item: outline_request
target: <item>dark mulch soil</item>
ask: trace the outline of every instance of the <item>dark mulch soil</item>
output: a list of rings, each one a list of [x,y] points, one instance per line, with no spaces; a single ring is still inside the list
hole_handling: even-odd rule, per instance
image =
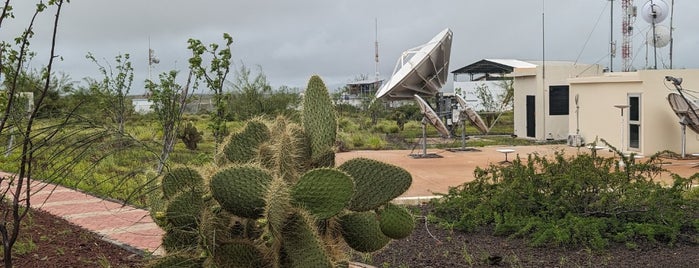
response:
[[[67,221],[42,211],[32,210],[25,220],[18,240],[14,247],[13,262],[14,267],[40,267],[45,268],[54,267],[143,267],[143,257],[135,252],[102,240],[99,236]],[[0,267],[3,267],[2,255],[0,255]]]
[[[511,239],[493,236],[491,230],[482,230],[472,233],[445,230],[424,221],[424,217],[418,220],[416,229],[411,236],[403,240],[394,241],[378,253],[368,254],[355,253],[354,260],[380,267],[522,267],[699,267],[699,245],[685,243],[672,247],[639,243],[638,249],[629,249],[623,245],[615,245],[601,252],[584,249],[544,248],[533,248],[521,239]],[[427,208],[423,208],[423,214],[426,215]]]
[[[673,247],[642,245],[633,250],[619,244],[601,253],[583,249],[541,248],[532,248],[523,240],[492,236],[490,230],[483,230],[473,233],[465,233],[442,229],[430,223],[425,224],[424,218],[419,218],[417,227],[411,236],[405,239],[393,242],[380,252],[372,254],[354,254],[354,260],[380,267],[551,267],[699,267],[699,245],[681,244]],[[134,252],[104,241],[98,236],[66,221],[41,211],[32,211],[15,249],[21,248],[28,252],[14,255],[15,267],[142,267],[145,259]],[[424,216],[429,208],[422,207]]]

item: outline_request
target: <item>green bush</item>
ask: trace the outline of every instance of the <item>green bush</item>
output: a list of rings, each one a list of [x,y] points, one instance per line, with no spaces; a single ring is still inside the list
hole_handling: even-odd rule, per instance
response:
[[[385,149],[386,145],[386,142],[380,137],[376,135],[372,135],[368,137],[366,141],[366,144],[369,149],[376,150]]]
[[[372,131],[378,133],[390,134],[391,133],[398,133],[400,130],[398,126],[395,122],[390,121],[382,120],[372,128]]]
[[[534,246],[583,246],[598,249],[607,247],[611,241],[623,243],[644,240],[657,243],[673,244],[682,236],[698,242],[699,233],[694,225],[699,211],[696,200],[692,200],[692,194],[687,190],[694,178],[687,179],[676,176],[673,186],[666,187],[652,180],[661,171],[659,159],[655,156],[642,163],[636,163],[635,159],[619,156],[627,165],[619,166],[617,158],[602,158],[594,154],[581,154],[567,159],[561,151],[552,159],[543,158],[535,154],[528,157],[527,162],[517,159],[507,166],[492,165],[486,168],[476,168],[474,181],[452,188],[440,199],[433,201],[435,208],[434,214],[442,224],[448,224],[459,230],[470,231],[481,226],[493,226],[495,234],[527,238]]]

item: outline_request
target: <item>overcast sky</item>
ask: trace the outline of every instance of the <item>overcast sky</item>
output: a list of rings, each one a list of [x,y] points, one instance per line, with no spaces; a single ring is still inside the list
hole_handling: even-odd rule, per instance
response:
[[[375,23],[377,18],[381,77],[388,80],[402,51],[421,45],[445,28],[453,30],[450,71],[487,58],[537,60],[542,59],[542,12],[545,18],[545,48],[547,60],[562,60],[609,65],[610,0],[485,0],[461,1],[353,0],[240,1],[208,0],[188,1],[176,0],[73,0],[65,5],[60,24],[57,52],[64,59],[54,67],[77,81],[87,77],[99,77],[96,66],[84,57],[88,52],[111,61],[120,53],[130,53],[135,69],[134,93],[142,92],[143,81],[149,77],[147,64],[149,41],[161,63],[154,67],[153,75],[174,69],[186,70],[189,53],[186,47],[188,38],[200,39],[205,43],[222,43],[222,32],[229,32],[234,38],[232,52],[236,65],[243,63],[249,67],[260,66],[273,86],[303,87],[310,75],[319,74],[332,90],[362,74],[373,76],[375,67],[374,57]],[[699,11],[699,1],[679,0],[675,3],[675,35],[674,68],[699,68],[699,24],[694,17]],[[14,0],[16,19],[2,24],[0,39],[11,40],[27,25],[34,0]],[[39,53],[33,64],[45,64],[52,16],[46,12],[37,24],[37,36],[31,48]],[[635,26],[635,37],[633,41],[634,67],[641,68],[647,67],[645,37],[650,25],[638,17]],[[614,0],[614,36],[619,56],[621,51],[621,0]],[[658,49],[659,65],[669,62],[669,49]],[[620,70],[621,57],[614,59],[614,70]],[[649,53],[649,65],[653,64],[652,49]],[[640,7],[647,1],[634,1]],[[661,23],[669,25],[669,19]]]

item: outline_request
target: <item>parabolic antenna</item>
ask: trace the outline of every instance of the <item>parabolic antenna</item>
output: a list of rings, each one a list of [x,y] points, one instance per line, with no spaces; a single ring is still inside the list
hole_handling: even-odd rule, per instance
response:
[[[462,116],[464,113],[466,117],[474,127],[476,127],[480,132],[484,134],[488,133],[489,129],[485,123],[482,119],[472,108],[468,106],[466,100],[460,96],[456,95],[457,100],[461,108],[460,109]]]
[[[699,108],[692,102],[687,100],[677,93],[670,93],[668,96],[668,100],[671,107],[676,115],[694,132],[699,134],[699,117],[696,115],[699,114]]]
[[[652,29],[647,32],[646,38],[646,42],[651,45],[657,48],[661,48],[667,46],[670,42],[670,29],[666,26],[661,25],[657,25],[655,28],[655,35]]]
[[[661,0],[650,0],[645,3],[641,9],[641,16],[646,22],[651,23],[659,23],[666,19],[670,10],[668,5],[665,1]]]
[[[451,135],[448,130],[442,121],[437,114],[429,105],[423,98],[416,94],[413,96],[420,107],[421,113],[423,114],[424,120],[426,120],[435,127],[437,131],[441,134],[443,138],[447,138]]]
[[[379,90],[376,95],[377,99],[381,98],[389,100],[406,100],[412,98],[414,94],[430,97],[435,95],[443,87],[447,80],[451,46],[452,40],[452,31],[447,28],[434,37],[427,43],[418,47],[403,52],[397,64],[392,76]]]
[[[438,116],[430,106],[419,95],[415,94],[414,97],[420,108],[423,115],[422,124],[422,154],[411,154],[410,156],[414,158],[437,158],[442,157],[436,154],[427,154],[427,145],[426,124],[429,123],[434,126],[437,130],[444,138],[449,137],[449,131]]]

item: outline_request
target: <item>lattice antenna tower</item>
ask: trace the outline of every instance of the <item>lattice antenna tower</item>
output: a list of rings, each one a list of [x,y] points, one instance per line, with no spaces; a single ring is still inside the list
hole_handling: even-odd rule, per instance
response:
[[[637,8],[633,5],[634,0],[621,0],[623,14],[622,23],[622,33],[623,37],[622,44],[622,53],[623,71],[627,72],[632,69],[632,47],[633,29],[635,21],[637,14]]]

